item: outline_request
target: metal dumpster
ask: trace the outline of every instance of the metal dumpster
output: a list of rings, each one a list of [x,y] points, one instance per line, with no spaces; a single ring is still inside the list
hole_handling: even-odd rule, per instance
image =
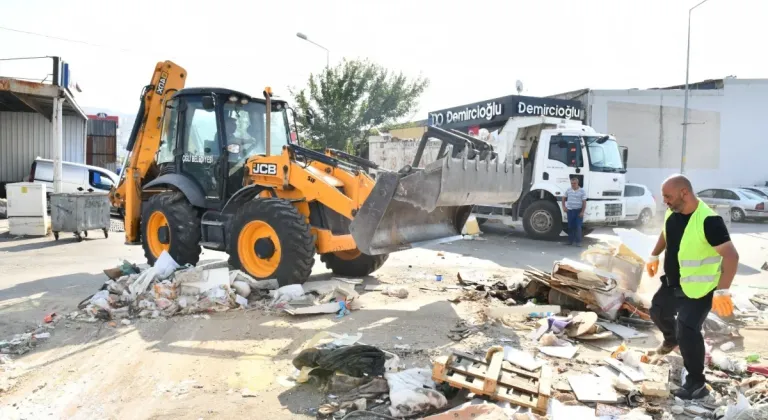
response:
[[[83,241],[83,236],[88,237],[88,230],[102,230],[106,239],[110,225],[110,203],[107,194],[99,193],[59,193],[50,195],[52,229],[55,239],[58,240],[60,232],[73,232],[78,242]]]

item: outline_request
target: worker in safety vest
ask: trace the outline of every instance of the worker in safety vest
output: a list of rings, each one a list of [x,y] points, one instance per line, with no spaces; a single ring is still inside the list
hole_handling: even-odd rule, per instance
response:
[[[667,179],[662,185],[663,200],[668,207],[665,217],[665,225],[656,245],[646,265],[647,272],[652,278],[658,271],[660,253],[666,249],[664,268],[665,274],[661,276],[661,286],[652,299],[650,314],[653,321],[663,334],[664,342],[654,353],[658,357],[669,353],[678,346],[688,373],[684,384],[674,395],[687,400],[704,398],[709,394],[703,373],[704,369],[705,347],[701,328],[711,309],[721,316],[728,316],[733,314],[733,304],[728,290],[736,274],[739,258],[724,222],[710,207],[695,196],[690,180],[680,174]]]

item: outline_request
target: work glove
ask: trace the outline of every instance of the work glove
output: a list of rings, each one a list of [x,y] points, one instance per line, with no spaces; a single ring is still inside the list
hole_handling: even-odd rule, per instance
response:
[[[657,274],[659,266],[659,257],[657,256],[650,256],[647,260],[646,266],[646,270],[649,276],[653,277]]]
[[[712,305],[712,311],[716,313],[719,317],[728,317],[733,315],[734,304],[733,304],[730,292],[728,289],[715,290]]]

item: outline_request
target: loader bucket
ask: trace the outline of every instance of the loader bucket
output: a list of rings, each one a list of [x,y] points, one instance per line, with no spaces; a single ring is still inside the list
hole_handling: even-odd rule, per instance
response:
[[[421,169],[416,169],[406,173],[380,172],[373,190],[350,224],[350,231],[360,251],[369,255],[374,255],[460,239],[462,229],[471,212],[472,206],[477,203],[485,204],[515,202],[522,192],[522,173],[512,164],[499,163],[497,159],[489,160],[468,159],[464,156],[459,158],[447,155]]]

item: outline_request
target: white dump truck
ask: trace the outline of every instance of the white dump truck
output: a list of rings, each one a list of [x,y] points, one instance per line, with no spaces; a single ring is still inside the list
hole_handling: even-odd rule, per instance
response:
[[[567,229],[567,219],[561,205],[562,198],[570,185],[570,177],[576,177],[588,195],[584,221],[585,235],[596,225],[615,225],[624,215],[623,196],[628,150],[619,146],[614,137],[600,133],[578,121],[547,117],[511,117],[500,131],[489,133],[488,140],[500,157],[503,153],[507,163],[513,163],[513,170],[520,173],[518,198],[513,203],[475,205],[473,213],[481,224],[492,219],[514,226],[521,225],[530,237],[541,239],[556,238]]]

